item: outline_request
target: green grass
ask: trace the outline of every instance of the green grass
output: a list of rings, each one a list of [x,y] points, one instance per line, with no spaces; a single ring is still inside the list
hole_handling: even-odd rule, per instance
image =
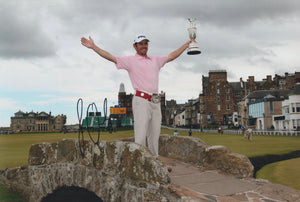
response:
[[[225,134],[209,133],[205,133],[193,132],[192,136],[200,139],[204,141],[208,146],[217,145],[223,145],[231,149],[231,151],[236,153],[243,154],[249,157],[261,156],[270,154],[274,154],[276,155],[281,154],[285,154],[290,152],[295,151],[300,149],[300,137],[282,136],[267,136],[253,135],[253,142],[249,141],[240,135],[236,134]],[[173,135],[174,130],[170,130],[163,128],[162,130],[162,134],[166,134]],[[178,131],[179,136],[188,136],[188,131]]]
[[[299,150],[300,141],[300,137],[268,136],[253,136],[253,141],[251,142],[237,134],[227,134],[205,133],[193,132],[192,136],[199,138],[204,141],[208,145],[223,145],[231,149],[233,152],[243,154],[249,157],[260,156],[270,154],[284,154],[292,151]],[[42,142],[57,142],[65,138],[79,138],[77,133],[47,133],[43,134],[22,134],[0,135],[0,170],[9,167],[14,167],[27,165],[27,162],[29,150],[32,144],[36,144]],[[133,136],[133,130],[126,131],[119,131],[111,134],[106,132],[101,132],[100,136],[100,140],[115,140]],[[166,134],[173,135],[174,130],[162,128],[161,134]],[[180,136],[188,136],[188,131],[178,131]],[[84,132],[84,139],[89,139],[87,132]],[[97,133],[93,133],[94,140],[96,139]]]
[[[23,199],[19,193],[16,193],[8,190],[4,188],[0,185],[0,202],[25,202],[25,200]]]
[[[201,139],[209,146],[216,145],[223,145],[231,149],[233,152],[243,154],[249,157],[260,156],[271,154],[285,154],[299,149],[300,141],[300,137],[267,136],[253,136],[253,141],[251,142],[237,134],[227,134],[205,133],[193,132],[192,136]],[[65,138],[78,138],[78,133],[47,133],[45,134],[20,134],[0,135],[0,169],[27,165],[27,162],[29,150],[32,144],[37,144],[43,142],[57,142]],[[127,131],[119,131],[111,134],[106,132],[101,132],[100,140],[116,140],[129,137],[133,137],[134,133],[132,129]],[[281,184],[287,185],[300,190],[299,186],[300,180],[297,180],[296,185],[289,185],[288,182],[291,179],[299,179],[300,175],[300,172],[290,169],[289,172],[286,172],[288,177],[284,178],[277,177],[275,182]],[[14,193],[6,190],[0,187],[0,201],[22,201],[18,199],[9,199],[12,197],[19,197]],[[295,166],[299,168],[299,161],[298,163],[285,167],[285,164],[279,164],[275,169],[269,169],[274,172],[279,172],[278,169],[282,172],[286,169]],[[270,175],[262,174],[258,177],[273,181],[272,176],[277,175],[271,173]],[[165,128],[162,128],[161,134],[166,134],[173,135],[174,130],[170,130]],[[179,136],[188,136],[188,131],[178,131]],[[90,139],[86,131],[84,135],[84,139]],[[92,133],[95,141],[97,137],[97,133]],[[1,198],[6,195],[6,198]],[[279,176],[284,174],[278,174]]]
[[[295,175],[295,173],[299,173],[300,163],[300,158],[294,158],[296,159],[287,160],[274,163],[265,166],[257,172],[257,178],[260,178],[267,179],[272,182],[285,185],[291,187],[295,189],[300,190],[300,176],[299,174]]]
[[[6,168],[22,166],[27,165],[27,161],[30,148],[32,144],[37,144],[43,142],[48,142],[50,143],[59,141],[66,138],[78,138],[78,133],[65,133],[67,134],[59,133],[45,133],[39,134],[20,134],[0,135],[0,170]],[[100,140],[115,140],[124,138],[129,137],[133,137],[133,130],[126,131],[119,131],[111,134],[107,132],[101,132],[100,136]],[[89,139],[88,133],[86,131],[84,134],[84,139]],[[94,140],[97,140],[97,133],[92,133]]]

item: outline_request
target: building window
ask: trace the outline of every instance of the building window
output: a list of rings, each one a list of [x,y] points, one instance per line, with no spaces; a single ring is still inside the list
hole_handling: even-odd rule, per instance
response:
[[[284,111],[286,115],[287,114],[289,113],[289,108],[288,107],[284,107]]]
[[[217,88],[217,94],[221,93],[220,92],[219,88],[218,90]]]
[[[281,85],[285,85],[287,83],[283,80],[280,80],[279,83]]]
[[[238,91],[234,91],[234,96],[241,96],[241,93]]]
[[[226,89],[226,92],[229,93],[230,93],[230,89]]]
[[[227,106],[227,110],[230,110],[230,105],[228,104]]]
[[[294,129],[298,128],[297,127],[296,120],[292,120],[293,128]]]
[[[220,111],[220,105],[218,105],[218,111]]]
[[[291,111],[292,113],[295,112],[295,107],[293,103],[291,103]]]
[[[273,101],[270,101],[270,113],[273,114],[274,113],[273,108]]]
[[[230,100],[230,96],[228,94],[226,97],[227,102],[228,101]]]
[[[300,103],[296,103],[296,112],[300,112]]]

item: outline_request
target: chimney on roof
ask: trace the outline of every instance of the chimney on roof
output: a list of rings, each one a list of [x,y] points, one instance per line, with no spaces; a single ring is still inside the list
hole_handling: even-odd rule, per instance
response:
[[[288,72],[285,72],[285,78],[289,77],[288,76]]]
[[[242,79],[242,77],[240,77],[240,85],[243,90],[244,87],[244,83]]]
[[[249,82],[254,82],[254,76],[249,76],[248,79]]]

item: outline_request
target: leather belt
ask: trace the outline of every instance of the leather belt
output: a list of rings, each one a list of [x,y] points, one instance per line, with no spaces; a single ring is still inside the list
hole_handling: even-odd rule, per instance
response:
[[[138,90],[136,90],[136,92],[135,96],[137,96],[145,99],[149,101],[151,101],[152,97],[153,96],[149,94]]]
[[[151,94],[153,95],[144,92],[142,91],[136,90],[136,92],[135,96],[137,96],[145,99],[149,101],[149,102],[156,103],[154,104],[160,103],[160,96],[157,94]]]

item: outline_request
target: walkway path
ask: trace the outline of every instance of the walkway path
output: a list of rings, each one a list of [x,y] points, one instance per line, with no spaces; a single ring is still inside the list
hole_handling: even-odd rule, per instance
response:
[[[272,183],[266,180],[256,179],[241,179],[223,174],[215,170],[202,170],[194,166],[172,159],[160,156],[159,158],[168,166],[172,168],[172,171],[170,172],[171,184],[170,188],[187,201],[220,202],[238,202],[242,201],[267,202],[283,201],[300,202],[300,191],[281,185]]]

